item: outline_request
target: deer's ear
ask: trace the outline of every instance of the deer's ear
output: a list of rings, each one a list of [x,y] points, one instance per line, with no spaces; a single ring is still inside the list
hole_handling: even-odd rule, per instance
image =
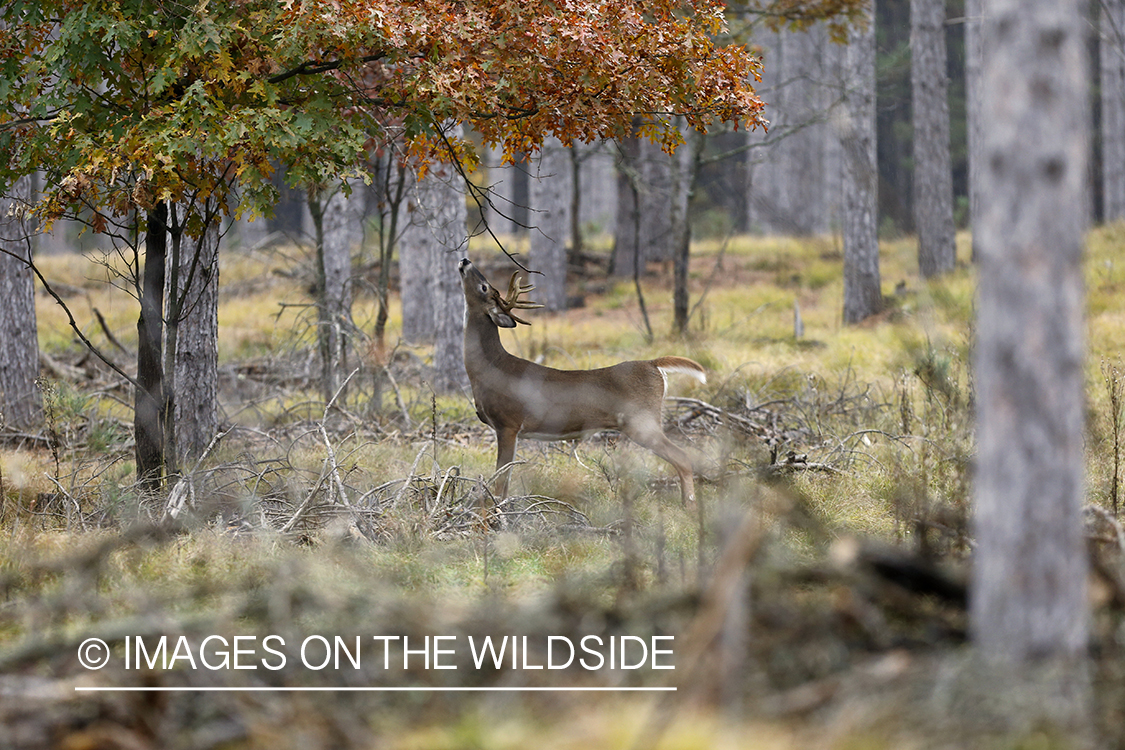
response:
[[[508,315],[501,310],[497,306],[493,306],[488,310],[488,314],[493,323],[498,327],[503,328],[516,328],[516,322]]]

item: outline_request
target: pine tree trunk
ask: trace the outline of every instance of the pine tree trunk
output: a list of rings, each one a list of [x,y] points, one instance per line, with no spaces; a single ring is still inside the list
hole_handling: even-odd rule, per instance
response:
[[[1053,658],[1080,661],[1086,651],[1089,623],[1086,589],[1087,562],[1083,525],[1084,348],[1082,250],[1086,219],[1087,85],[1081,4],[1072,0],[990,0],[984,4],[991,18],[984,35],[984,131],[975,379],[978,445],[971,633],[975,645],[986,658],[1027,666]]]
[[[844,268],[844,295],[843,318],[845,323],[855,323],[879,312],[882,306],[878,240],[875,96],[875,49],[874,18],[872,14],[866,29],[852,28],[846,52],[843,111],[838,123],[842,154],[844,197],[843,220]]]
[[[910,43],[912,59],[911,75],[912,91],[914,174],[914,211],[918,242],[919,271],[924,278],[949,272],[954,268],[956,259],[947,87],[944,0],[911,0],[911,30]]]
[[[170,378],[173,392],[174,440],[175,457],[181,469],[188,469],[205,451],[218,429],[218,316],[218,255],[219,235],[218,218],[214,217],[202,238],[195,240],[187,238],[181,245],[188,250],[179,254],[177,269],[173,269],[169,292],[169,303],[177,307],[168,316],[168,346],[174,350],[174,368]]]
[[[983,137],[983,116],[982,81],[983,77],[981,37],[984,28],[983,9],[983,0],[965,0],[965,61],[966,115],[968,162],[969,221],[972,234],[972,258],[975,263],[978,257],[978,229],[980,217],[981,176],[984,166],[981,156],[981,144]]]
[[[37,327],[34,294],[34,277],[30,268],[29,246],[30,231],[22,217],[22,206],[31,201],[30,177],[23,177],[13,185],[11,196],[0,196],[0,339],[4,342],[0,349],[0,426],[12,428],[30,428],[42,419],[42,401],[36,382],[39,373]]]
[[[573,168],[571,149],[551,138],[544,146],[538,159],[538,174],[533,176],[530,187],[533,230],[531,229],[528,267],[543,274],[532,277],[536,288],[536,300],[551,311],[562,311],[566,309],[567,244],[572,232],[571,216]]]
[[[1100,0],[1100,76],[1102,136],[1103,219],[1107,222],[1125,220],[1125,0]]]

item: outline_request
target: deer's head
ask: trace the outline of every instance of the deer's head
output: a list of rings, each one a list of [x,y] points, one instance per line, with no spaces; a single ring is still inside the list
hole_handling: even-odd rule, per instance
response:
[[[533,285],[521,283],[517,272],[512,275],[509,285],[507,296],[503,295],[489,283],[467,258],[461,260],[458,267],[461,277],[467,306],[470,312],[477,311],[482,312],[499,328],[514,328],[518,322],[525,325],[531,325],[514,314],[513,310],[542,308],[541,304],[518,299],[524,294],[534,289]]]

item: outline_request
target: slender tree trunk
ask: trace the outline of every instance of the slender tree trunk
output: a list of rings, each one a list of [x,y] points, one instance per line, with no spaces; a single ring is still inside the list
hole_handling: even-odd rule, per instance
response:
[[[570,264],[579,265],[583,251],[582,220],[583,170],[584,154],[579,141],[572,141],[569,149],[571,172],[570,197],[568,213],[570,221],[570,226],[567,257]]]
[[[910,43],[912,59],[911,76],[913,97],[914,211],[918,240],[919,269],[922,277],[930,277],[952,271],[956,260],[947,88],[944,0],[911,0],[911,32]]]
[[[140,291],[140,314],[138,322],[138,358],[134,424],[137,479],[143,491],[156,492],[162,486],[165,463],[164,454],[164,420],[165,402],[163,386],[163,319],[168,217],[168,203],[160,202],[147,211],[143,276]]]
[[[334,397],[347,374],[349,358],[348,326],[351,304],[349,282],[351,274],[352,240],[348,218],[348,199],[342,193],[342,188],[338,188],[325,202],[323,216],[323,243],[322,247],[323,281],[321,306],[321,349],[323,374],[322,395],[326,403]],[[344,404],[347,395],[340,392],[339,403]]]
[[[375,178],[378,188],[377,192],[378,228],[377,236],[379,264],[377,287],[378,306],[373,334],[373,356],[376,369],[373,378],[373,403],[377,412],[382,410],[382,398],[386,373],[384,369],[387,365],[386,340],[386,327],[389,315],[390,271],[395,248],[399,238],[399,220],[402,215],[401,208],[405,199],[408,172],[398,164],[397,155],[389,149],[385,156],[375,162]]]
[[[212,217],[202,238],[187,241],[188,252],[177,253],[178,268],[174,269],[174,286],[170,283],[169,302],[175,309],[169,312],[167,346],[174,354],[170,387],[173,392],[174,440],[167,448],[174,447],[175,458],[181,469],[189,468],[203,453],[218,430],[218,267],[219,220],[217,216]]]
[[[4,342],[0,349],[0,426],[26,428],[33,426],[42,419],[42,400],[36,384],[39,368],[39,355],[34,294],[34,277],[30,268],[30,232],[23,217],[23,207],[31,201],[31,177],[24,177],[12,185],[12,196],[0,196],[0,339]]]
[[[531,180],[532,231],[530,237],[529,268],[542,274],[535,277],[536,299],[549,311],[562,311],[566,309],[567,244],[572,232],[571,213],[573,170],[571,149],[552,138],[544,146],[538,160],[538,175]]]
[[[975,377],[978,445],[974,529],[976,541],[970,621],[973,642],[986,661],[1014,666],[1018,674],[1036,674],[1044,663],[1062,663],[1061,679],[1051,681],[1051,692],[1068,682],[1080,683],[1090,624],[1086,591],[1087,561],[1083,524],[1084,345],[1082,251],[1085,226],[1088,132],[1086,61],[1082,4],[1079,0],[988,0],[984,5],[990,17],[983,40],[985,121],[979,246],[980,264]],[[1032,710],[1056,711],[1054,694]]]
[[[1103,219],[1107,222],[1125,220],[1125,0],[1100,0],[1100,77],[1102,136]]]
[[[332,190],[309,195],[309,207],[312,214],[317,250],[317,274],[318,348],[321,364],[321,394],[325,404],[335,397],[348,369],[349,354],[348,331],[351,303],[349,286],[352,248],[362,242],[361,213],[354,204],[361,200],[357,190],[353,190],[351,196],[345,195],[343,186],[338,185]],[[346,395],[342,393],[337,398],[342,401]]]
[[[844,296],[843,319],[845,323],[855,323],[879,312],[882,308],[878,241],[875,97],[875,52],[874,15],[873,11],[866,29],[852,29],[846,54],[843,115],[838,122],[842,152],[844,194],[843,227],[844,261]]]
[[[983,11],[983,0],[965,0],[965,58],[968,165],[969,222],[972,233],[972,258],[975,263],[978,257],[978,231],[980,215],[981,180],[984,166],[981,154],[981,146],[983,135],[983,105],[982,90],[983,70],[981,37],[984,26]]]
[[[674,286],[673,293],[673,331],[680,336],[687,334],[689,310],[688,277],[691,239],[690,201],[695,188],[705,136],[694,129],[684,128],[685,142],[677,152],[676,171],[675,175],[676,197],[672,222],[677,239],[673,263]]]

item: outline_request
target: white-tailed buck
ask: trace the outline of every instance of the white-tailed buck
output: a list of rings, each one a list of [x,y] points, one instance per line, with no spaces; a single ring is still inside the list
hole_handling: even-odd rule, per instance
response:
[[[646,361],[631,361],[595,370],[562,370],[546,367],[511,355],[502,346],[497,328],[514,328],[517,323],[528,324],[513,314],[514,310],[541,307],[518,298],[533,287],[522,285],[514,273],[506,297],[501,295],[466,258],[458,263],[466,301],[464,356],[478,417],[495,430],[498,445],[497,470],[509,465],[514,459],[517,436],[542,440],[569,439],[604,430],[617,430],[672,464],[678,474],[684,504],[694,501],[693,462],[688,452],[671,442],[663,432],[661,412],[668,371],[684,373],[706,382],[705,369],[699,364],[684,357],[668,356]],[[510,467],[500,475],[497,496],[506,497]]]

